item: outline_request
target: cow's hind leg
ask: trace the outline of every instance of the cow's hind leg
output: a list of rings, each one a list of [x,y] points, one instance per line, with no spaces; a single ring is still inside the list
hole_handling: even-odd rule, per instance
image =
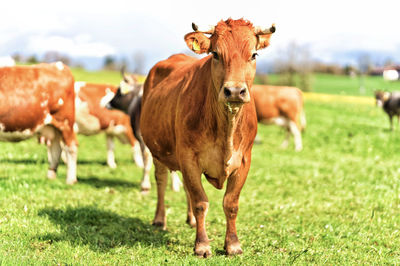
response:
[[[290,129],[287,127],[283,127],[285,128],[285,132],[286,132],[285,138],[280,147],[283,149],[286,149],[287,148],[289,144],[290,134]]]
[[[115,160],[114,149],[114,145],[113,136],[106,134],[106,138],[107,152],[107,164],[110,168],[114,168],[113,169],[117,167]]]
[[[187,188],[185,184],[184,183],[184,188],[186,196],[187,202],[187,216],[186,223],[192,227],[195,227],[196,225],[196,220],[194,215],[193,214],[192,202],[191,201],[190,195]]]
[[[151,167],[153,162],[151,153],[149,149],[143,144],[145,143],[141,143],[142,155],[144,167],[143,170],[143,179],[141,185],[141,190],[143,194],[147,194],[149,191],[151,187],[150,178],[150,173]]]
[[[136,165],[140,168],[144,168],[143,159],[140,145],[141,144],[137,141],[136,140],[132,148],[132,153],[133,159]]]
[[[292,134],[294,138],[295,150],[296,151],[301,151],[303,147],[302,144],[302,140],[301,133],[298,127],[295,122],[291,121],[289,123],[289,127],[290,131]]]
[[[75,133],[71,130],[69,131],[63,131],[63,138],[65,143],[64,147],[64,151],[66,156],[67,168],[67,172],[66,183],[71,185],[77,182],[77,152],[78,150],[77,146],[78,144]]]
[[[168,168],[160,162],[158,160],[154,159],[155,171],[155,175],[157,187],[157,205],[155,217],[153,221],[153,225],[161,227],[165,230],[166,228],[166,216],[164,199],[165,197],[165,192],[167,184],[168,172]]]
[[[176,171],[172,171],[170,172],[171,176],[171,186],[173,191],[178,192],[179,192],[180,188],[182,185],[182,183]]]
[[[60,159],[61,155],[62,148],[61,147],[61,133],[56,129],[50,126],[47,126],[43,131],[42,133],[44,138],[46,139],[48,156],[49,167],[48,171],[47,176],[50,179],[54,179],[56,178],[56,174]]]

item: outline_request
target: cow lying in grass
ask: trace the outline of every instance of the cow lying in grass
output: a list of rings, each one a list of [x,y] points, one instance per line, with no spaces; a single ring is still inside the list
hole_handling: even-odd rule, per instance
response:
[[[390,126],[390,130],[393,130],[393,116],[397,116],[398,122],[400,122],[400,92],[375,91],[376,105],[383,108],[383,109],[387,114],[389,118]]]
[[[303,108],[303,96],[300,89],[293,87],[274,86],[266,85],[253,85],[252,93],[254,97],[258,122],[265,124],[275,124],[281,126],[286,129],[287,133],[284,141],[281,146],[284,148],[288,147],[290,134],[294,136],[295,151],[301,151],[303,147],[301,133],[304,129],[306,124],[305,116]]]

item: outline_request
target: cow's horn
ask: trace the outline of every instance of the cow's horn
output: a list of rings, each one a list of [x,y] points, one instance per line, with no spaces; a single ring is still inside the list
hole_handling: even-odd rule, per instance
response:
[[[275,24],[271,24],[273,25],[269,28],[267,28],[255,27],[254,31],[256,35],[261,34],[271,34],[275,32],[276,30]]]
[[[126,75],[125,72],[125,66],[122,66],[121,71],[121,75],[125,81],[128,81],[129,80]]]
[[[192,28],[196,33],[198,31],[198,27],[193,21],[192,23]]]
[[[201,32],[207,34],[213,34],[215,30],[215,27],[211,26],[206,30],[202,30],[200,29],[199,31],[199,27],[194,23],[192,23],[192,29],[196,32]]]

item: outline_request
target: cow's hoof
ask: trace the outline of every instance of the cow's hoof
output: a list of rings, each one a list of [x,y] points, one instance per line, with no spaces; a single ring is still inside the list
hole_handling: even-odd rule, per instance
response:
[[[210,246],[209,244],[205,244],[197,243],[194,249],[195,255],[199,257],[206,258],[210,257],[212,255]]]
[[[152,225],[156,227],[163,229],[161,230],[166,230],[166,224],[164,222],[158,221],[153,221]]]
[[[147,182],[143,183],[142,181],[141,186],[141,192],[143,195],[147,195],[149,192],[151,188],[151,184]]]
[[[73,185],[78,182],[76,178],[74,179],[68,179],[66,180],[66,184],[71,185]]]
[[[243,253],[242,249],[241,248],[240,243],[234,243],[230,244],[224,246],[226,247],[224,247],[227,255],[238,255]]]
[[[49,169],[47,174],[47,178],[52,180],[56,179],[56,171],[54,170]]]
[[[108,163],[108,166],[112,169],[116,169],[117,167],[116,163]]]
[[[191,219],[188,215],[186,222],[187,224],[193,228],[196,227],[196,221],[194,217],[194,215]]]
[[[144,195],[148,195],[150,191],[150,189],[143,189],[142,187],[141,192],[141,194]]]

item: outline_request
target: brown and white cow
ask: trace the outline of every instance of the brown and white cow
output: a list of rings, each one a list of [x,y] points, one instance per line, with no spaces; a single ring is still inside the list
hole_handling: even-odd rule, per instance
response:
[[[284,148],[288,147],[290,134],[292,134],[294,138],[295,148],[296,151],[300,151],[303,149],[301,131],[304,130],[306,122],[303,107],[303,94],[301,90],[295,87],[263,85],[253,85],[252,93],[254,97],[258,121],[264,124],[275,124],[284,127],[287,131],[286,138],[280,147]]]
[[[123,68],[121,72],[123,78],[118,89],[115,93],[108,93],[108,96],[103,99],[111,99],[107,104],[107,109],[118,109],[130,116],[130,124],[133,130],[134,135],[137,137],[139,144],[135,146],[138,147],[143,169],[143,178],[141,184],[141,190],[143,194],[147,194],[151,188],[150,175],[149,175],[152,163],[152,159],[150,151],[145,145],[141,136],[139,124],[140,120],[143,89],[143,84],[140,84],[134,75],[126,75]],[[171,186],[174,191],[179,191],[182,184],[177,173],[175,171],[171,171]]]
[[[164,200],[168,169],[181,170],[188,201],[188,223],[196,227],[195,254],[204,257],[212,255],[205,226],[205,220],[209,205],[201,180],[202,173],[216,189],[222,189],[226,180],[227,185],[223,203],[227,224],[225,242],[226,254],[238,254],[242,253],[236,230],[236,218],[238,213],[239,197],[250,167],[252,146],[257,130],[257,117],[253,98],[250,93],[256,69],[257,50],[267,47],[271,36],[275,28],[262,29],[243,19],[236,20],[228,19],[219,23],[207,31],[199,31],[196,25],[192,24],[194,32],[184,35],[187,46],[197,54],[212,53],[200,60],[183,54],[174,55],[156,64],[150,71],[145,83],[140,124],[143,139],[153,155],[158,197],[157,207],[153,224],[166,228],[166,217]]]
[[[76,112],[75,131],[80,134],[90,136],[104,132],[106,136],[107,152],[107,163],[109,167],[116,168],[116,165],[114,153],[114,137],[118,138],[122,143],[131,145],[134,161],[139,167],[143,168],[143,162],[140,153],[140,148],[138,144],[135,145],[136,141],[130,123],[130,119],[128,115],[118,110],[111,110],[105,107],[111,97],[115,94],[118,89],[116,86],[104,84],[100,84],[81,82],[75,82],[76,106]]]
[[[60,141],[64,142],[64,151],[66,152],[67,168],[67,172],[66,183],[71,184],[77,182],[76,172],[77,154],[77,139],[73,129],[75,118],[75,106],[74,79],[68,67],[60,62],[52,64],[41,64],[30,66],[22,66],[6,67],[0,68],[0,141],[20,141],[31,137],[36,134],[43,136],[51,142],[48,148],[48,157],[49,163],[48,178],[53,179],[56,177],[56,173],[62,149]]]

